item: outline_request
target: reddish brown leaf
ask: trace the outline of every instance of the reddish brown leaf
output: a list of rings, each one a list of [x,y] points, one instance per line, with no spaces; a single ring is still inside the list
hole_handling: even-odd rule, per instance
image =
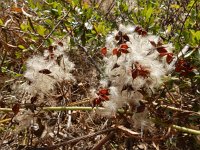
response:
[[[101,95],[100,97],[101,101],[108,101],[109,99],[109,97],[105,95]]]
[[[127,34],[124,34],[123,37],[126,41],[130,41],[130,40]]]
[[[116,62],[111,70],[115,69],[116,68],[120,67],[120,64],[119,66]]]
[[[166,51],[165,47],[161,46],[162,47],[158,47],[156,48],[159,53],[167,53],[167,49]]]
[[[150,41],[149,39],[149,43],[150,42],[152,46],[157,47],[157,45],[154,41]]]
[[[132,71],[132,75],[133,81],[138,75],[138,71],[139,70],[135,69],[133,70]]]
[[[62,47],[64,46],[62,42],[58,42],[58,45]]]
[[[192,73],[193,73],[194,66],[193,68],[193,65],[192,67],[190,63],[184,60],[179,60],[175,65],[175,71],[180,73],[181,76],[186,76]]]
[[[136,31],[139,35],[146,36],[147,35],[147,31],[141,27],[139,26],[138,25],[135,29],[135,33]]]
[[[135,32],[136,32],[140,29],[142,28],[138,26],[135,28]]]
[[[121,52],[126,54],[130,52],[126,49],[120,49]]]
[[[160,53],[159,56],[162,57],[168,55],[168,52],[164,53]]]
[[[19,112],[20,106],[20,105],[21,104],[17,103],[13,105],[15,106],[12,107],[12,111],[13,111],[15,115]]]
[[[101,49],[101,54],[105,56],[107,53],[107,48],[105,47]]]
[[[115,41],[116,39],[117,41],[121,39],[120,38],[122,37],[122,32],[120,30],[115,37]]]
[[[54,46],[53,48],[53,46],[49,46],[49,50],[48,48],[49,53],[53,53]]]
[[[143,30],[142,31],[140,35],[145,36],[147,35],[147,31]]]
[[[115,47],[112,52],[113,52],[113,55],[117,55],[118,51],[117,47],[116,49]]]
[[[101,100],[99,98],[95,98],[93,101],[93,106],[95,106],[101,103]]]
[[[120,49],[128,49],[129,48],[127,44],[121,44],[120,47]]]
[[[52,73],[51,72],[51,71],[47,69],[42,69],[44,70],[40,70],[39,73],[48,74]]]
[[[170,64],[173,59],[173,53],[168,53],[167,57],[166,58],[167,63]]]
[[[109,90],[107,89],[102,89],[100,90],[99,90],[98,94],[101,95],[109,95]]]
[[[148,76],[150,72],[148,70],[144,70],[142,69],[140,70],[139,71],[139,75],[143,77],[148,77]]]

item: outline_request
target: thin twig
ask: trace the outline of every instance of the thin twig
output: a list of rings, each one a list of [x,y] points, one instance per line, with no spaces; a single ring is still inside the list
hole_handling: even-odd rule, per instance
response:
[[[140,133],[133,131],[121,125],[117,126],[117,130],[118,129],[122,131],[128,135],[131,136],[135,136],[142,135]]]
[[[107,142],[114,136],[114,132],[111,132],[102,139],[95,145],[94,146],[91,150],[98,150],[102,149],[102,146]]]
[[[172,107],[174,106],[161,105],[162,108],[166,108],[171,110],[178,111],[184,113],[189,113],[191,115],[196,116],[200,116],[200,113],[198,112],[197,112],[186,110],[180,108]]]
[[[8,118],[6,119],[0,120],[0,124],[3,123],[7,122],[12,120],[12,118]]]
[[[102,134],[115,130],[115,128],[109,128],[104,130],[98,131],[97,132],[87,135],[86,135],[79,137],[75,138],[71,140],[66,141],[59,144],[54,145],[46,148],[45,150],[53,150],[59,147],[74,143],[78,142],[78,141],[82,140],[96,136],[100,134]]]
[[[188,19],[190,13],[194,5],[196,4],[197,0],[193,3],[193,4],[188,12],[182,25],[181,28],[179,36],[178,40],[179,38],[179,42],[182,34],[183,28],[187,19]]]
[[[191,134],[200,135],[200,130],[196,130],[184,127],[183,127],[176,125],[172,125],[172,128],[177,130],[183,132]]]
[[[87,48],[80,44],[78,40],[73,36],[72,32],[69,31],[66,27],[67,26],[64,26],[66,31],[67,31],[70,36],[74,42],[75,43],[77,43],[77,46],[83,50],[91,62],[97,70],[98,71],[100,75],[104,76],[103,72],[101,70],[98,66],[95,61],[88,52],[89,50]]]
[[[63,111],[72,110],[76,110],[89,111],[99,109],[104,109],[101,107],[97,107],[99,108],[93,107],[95,108],[91,107],[81,107],[75,106],[65,107],[59,106],[61,107],[43,107],[42,109],[45,111]],[[0,108],[0,112],[6,112],[4,113],[11,112],[12,112],[12,108]],[[25,109],[21,109],[18,111],[22,111]]]
[[[36,51],[44,44],[45,40],[46,40],[50,37],[60,24],[68,15],[71,10],[69,10],[58,22],[51,31],[44,39],[42,43],[37,47]]]
[[[81,45],[81,44],[77,45],[83,50],[90,60],[100,74],[103,75],[103,72],[101,71],[96,63],[89,54],[87,48]]]

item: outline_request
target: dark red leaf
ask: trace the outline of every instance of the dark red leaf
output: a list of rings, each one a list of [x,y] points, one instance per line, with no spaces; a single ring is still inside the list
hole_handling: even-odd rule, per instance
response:
[[[115,47],[112,52],[113,52],[113,55],[117,55],[118,51],[117,47],[116,49]]]
[[[42,69],[44,70],[40,70],[39,73],[48,74],[52,73],[51,72],[51,71],[47,69]]]
[[[139,70],[135,69],[133,70],[132,71],[132,75],[133,81],[138,75],[138,71]]]
[[[147,31],[143,30],[142,30],[141,34],[142,36],[146,36],[147,35]]]
[[[101,54],[105,56],[107,53],[107,48],[105,47],[101,49]]]
[[[127,34],[124,34],[123,37],[126,41],[130,41],[130,40]]]
[[[116,62],[111,70],[115,69],[116,68],[120,67],[120,64],[119,66]]]
[[[142,28],[139,26],[138,25],[135,29],[135,33],[136,32],[140,29]]]
[[[194,67],[193,66],[192,67],[190,63],[184,60],[179,60],[175,65],[175,71],[180,73],[181,76],[186,76],[192,74],[193,72]]]
[[[166,53],[160,53],[159,56],[162,57],[168,55],[167,51]]]
[[[61,42],[58,42],[58,45],[62,47],[65,45]]]
[[[109,99],[109,97],[105,95],[101,95],[100,97],[101,101],[108,101]]]
[[[98,95],[109,95],[109,90],[107,89],[101,89],[100,91],[99,89]]]
[[[120,47],[120,49],[128,49],[129,48],[127,44],[121,44]]]
[[[158,47],[156,48],[159,53],[167,53],[167,49],[166,51],[165,47],[161,46],[162,47]]]
[[[117,57],[120,57],[121,56],[121,52],[116,48],[114,49],[113,50],[113,55],[117,55]]]
[[[173,53],[169,53],[166,58],[167,63],[170,64],[173,59]]]
[[[149,43],[150,42],[152,46],[157,47],[157,45],[154,41],[150,41],[149,39]]]
[[[139,71],[139,75],[143,77],[148,77],[148,76],[150,72],[148,70],[144,70],[142,69],[140,70]]]
[[[95,98],[93,101],[93,106],[95,106],[101,103],[101,100],[99,98]]]
[[[54,46],[53,48],[53,46],[49,46],[49,50],[48,48],[49,53],[53,53]]]
[[[115,40],[119,41],[122,37],[122,32],[120,30],[115,37]]]
[[[130,52],[126,49],[120,49],[121,52],[126,54]]]
[[[138,25],[135,29],[135,33],[136,31],[139,35],[146,36],[147,35],[147,31],[141,27],[139,26]]]
[[[17,103],[13,105],[15,106],[12,107],[12,111],[13,111],[15,115],[19,112],[20,106],[20,105],[21,104]]]

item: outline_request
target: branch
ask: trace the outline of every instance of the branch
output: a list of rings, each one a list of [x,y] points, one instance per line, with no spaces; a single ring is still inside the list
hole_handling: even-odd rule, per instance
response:
[[[91,107],[80,107],[76,106],[64,107],[60,106],[62,107],[43,107],[42,109],[45,111],[61,111],[72,110],[76,110],[89,111],[99,109],[104,109],[101,107],[97,107],[99,108],[93,107],[95,108]],[[12,108],[0,108],[0,112],[6,112],[4,113],[11,112],[12,112]],[[22,111],[26,109],[21,109],[18,111]]]
[[[69,10],[58,22],[51,31],[44,39],[42,43],[38,46],[36,50],[37,50],[44,44],[45,40],[46,40],[50,37],[60,24],[68,15],[71,10]]]
[[[114,136],[114,132],[113,131],[111,132],[102,139],[95,145],[93,147],[91,150],[97,150],[102,149],[102,146],[107,142]]]
[[[74,139],[63,142],[59,143],[61,144],[55,144],[57,145],[50,146],[44,149],[45,150],[53,150],[61,146],[63,146],[73,143],[80,142],[78,141],[82,140],[96,136],[100,134],[105,134],[103,133],[109,132],[115,130],[115,128],[110,128],[103,130],[95,132],[96,133],[90,133],[92,134],[82,136],[80,137],[74,138]]]
[[[200,113],[198,112],[191,111],[182,109],[181,108],[177,108],[172,106],[163,105],[159,105],[163,108],[166,108],[171,110],[178,111],[183,113],[187,113],[194,116],[199,116],[200,118]]]
[[[200,130],[196,130],[184,127],[183,127],[176,125],[172,125],[172,128],[177,130],[183,132],[196,135],[200,135]]]

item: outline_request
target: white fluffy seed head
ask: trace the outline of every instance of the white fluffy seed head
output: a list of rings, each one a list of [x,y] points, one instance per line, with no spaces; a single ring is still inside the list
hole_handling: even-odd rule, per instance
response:
[[[74,68],[75,64],[71,62],[66,54],[67,49],[68,47],[65,42],[61,41],[52,44],[54,45],[49,48],[49,49],[44,51],[44,55],[42,56],[34,56],[31,58],[27,60],[27,69],[25,73],[24,72],[24,77],[29,80],[29,84],[26,84],[26,89],[31,91],[32,95],[40,93],[44,94],[51,93],[55,87],[56,83],[60,83],[66,81],[75,81],[75,79],[71,73],[70,73]]]
[[[138,34],[135,30],[136,26],[127,25],[129,26],[119,25],[119,31],[116,30],[113,31],[106,39],[106,43],[107,53],[104,58],[105,64],[104,69],[105,67],[105,74],[107,77],[106,81],[111,81],[112,87],[108,87],[109,88],[110,90],[109,101],[104,102],[103,105],[106,109],[106,113],[107,115],[109,110],[111,113],[116,112],[118,108],[122,107],[125,102],[129,104],[133,103],[138,104],[139,100],[143,98],[142,94],[139,91],[142,89],[146,91],[150,95],[161,85],[162,79],[166,74],[169,69],[168,64],[165,57],[160,58],[160,54],[157,50],[157,47],[152,44],[158,45],[163,42],[160,37],[155,35],[148,34],[143,36]],[[120,30],[122,33],[122,35],[128,36],[128,40],[124,42],[128,47],[128,53],[121,52],[119,56],[113,53],[113,49],[118,48],[118,51],[120,51],[120,43],[116,39],[116,35],[118,35]],[[166,49],[169,53],[173,50],[173,46],[170,44],[162,44]],[[102,87],[107,87],[107,86],[102,80],[100,83]],[[126,86],[124,85],[129,85],[129,88],[126,88],[122,93],[122,89]]]

